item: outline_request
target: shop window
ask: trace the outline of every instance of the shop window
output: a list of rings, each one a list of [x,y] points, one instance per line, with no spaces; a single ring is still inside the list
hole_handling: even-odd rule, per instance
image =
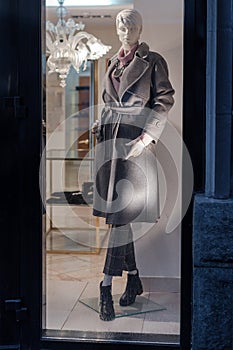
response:
[[[108,60],[120,47],[115,27],[115,18],[121,7],[108,7],[88,8],[94,15],[90,20],[87,15],[82,19],[85,23],[87,32],[91,32],[112,47],[111,51],[105,56],[97,61],[88,61],[86,70],[78,72],[71,68],[64,87],[60,87],[60,79],[56,73],[46,75],[46,105],[44,119],[46,123],[46,143],[44,155],[46,186],[42,191],[46,210],[44,217],[43,254],[44,258],[43,295],[43,330],[45,334],[56,335],[72,334],[73,338],[113,340],[129,341],[156,342],[159,337],[168,343],[179,343],[180,325],[180,266],[181,204],[177,198],[178,189],[181,183],[179,176],[181,172],[182,127],[183,17],[183,0],[148,1],[149,5],[145,7],[145,1],[137,0],[123,7],[135,8],[141,13],[143,20],[143,28],[140,41],[147,42],[151,50],[157,52],[163,56],[168,64],[169,78],[175,91],[174,98],[176,102],[169,113],[167,132],[158,146],[158,168],[160,192],[161,222],[148,224],[138,223],[132,225],[133,231],[137,264],[143,286],[143,294],[136,296],[136,302],[126,307],[119,305],[119,298],[124,291],[127,281],[127,273],[113,279],[112,291],[116,318],[110,322],[101,320],[99,316],[99,285],[103,278],[103,269],[111,226],[101,217],[93,216],[94,166],[96,139],[91,130],[94,121],[100,117],[102,105],[102,83]],[[174,136],[177,141],[178,156],[175,161],[163,141],[170,135]],[[85,9],[78,7],[68,7],[69,14],[77,20],[77,14],[85,13]],[[55,7],[47,7],[46,20],[56,21],[54,15]],[[175,205],[179,214],[175,215],[172,209]],[[172,168],[177,168],[178,161],[178,169],[174,175]],[[97,15],[102,13],[105,17],[101,19]]]

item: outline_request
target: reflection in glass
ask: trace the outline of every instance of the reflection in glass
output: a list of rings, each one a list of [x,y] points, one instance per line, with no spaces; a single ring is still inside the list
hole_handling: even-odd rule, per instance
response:
[[[144,288],[144,293],[136,299],[138,303],[125,312],[128,313],[114,321],[106,323],[100,320],[97,312],[98,308],[99,284],[103,277],[102,271],[104,263],[109,232],[109,227],[103,219],[92,216],[93,172],[94,149],[95,141],[90,131],[93,123],[99,116],[99,111],[88,107],[101,103],[100,88],[108,59],[101,59],[98,64],[88,61],[86,71],[78,73],[71,67],[65,88],[61,88],[59,78],[54,74],[46,76],[46,104],[43,118],[46,123],[46,185],[44,200],[46,208],[44,231],[44,304],[43,315],[45,319],[43,330],[75,331],[77,338],[85,336],[88,340],[89,332],[98,329],[96,337],[104,338],[107,330],[109,341],[109,334],[116,333],[119,339],[124,339],[124,334],[131,334],[133,341],[136,334],[146,342],[146,336],[152,341],[157,334],[173,335],[176,343],[178,341],[180,325],[179,321],[180,299],[179,289],[180,275],[180,227],[169,234],[148,229],[148,233],[138,238],[135,244]],[[146,12],[142,1],[137,1],[137,6],[143,17],[143,35],[153,50],[161,52],[169,64],[170,78],[176,92],[176,102],[170,120],[181,135],[182,127],[182,44],[183,0],[166,0],[156,8],[156,1],[151,2],[151,13]],[[118,40],[115,33],[115,24],[114,19],[105,24],[87,22],[103,41],[112,45],[115,53],[117,51]],[[160,167],[161,177],[160,186],[166,189],[177,188],[176,180],[172,175],[167,184],[163,174],[164,168],[170,169],[169,159],[164,159],[162,147],[160,151],[163,162]],[[116,307],[118,307],[118,300],[125,287],[127,276],[114,281],[113,293]],[[134,230],[140,232],[139,224]],[[151,30],[151,22],[154,27],[153,34]],[[50,19],[48,11],[46,19]],[[161,200],[166,201],[166,196]]]
[[[79,30],[83,30],[85,26],[82,22],[76,24],[73,18],[69,18],[66,22],[65,18],[68,12],[68,10],[63,6],[64,0],[58,0],[59,7],[57,7],[56,12],[58,17],[58,21],[55,26],[51,21],[46,21],[46,40],[47,52],[49,55],[47,62],[49,69],[49,74],[54,73],[58,73],[61,80],[60,83],[61,88],[66,86],[66,79],[72,65],[78,74],[81,69],[86,70],[87,60],[94,60],[99,58],[106,54],[111,48],[109,45],[104,45],[101,41],[91,34]]]

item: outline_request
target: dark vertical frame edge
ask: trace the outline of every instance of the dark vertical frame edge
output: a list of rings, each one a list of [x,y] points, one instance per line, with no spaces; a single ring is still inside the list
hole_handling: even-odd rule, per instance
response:
[[[189,152],[193,166],[194,176],[194,184],[193,195],[188,209],[182,223],[181,254],[181,332],[180,336],[181,340],[181,350],[190,350],[192,347],[191,341],[192,327],[192,307],[193,303],[192,298],[192,279],[193,257],[192,245],[193,221],[193,204],[195,194],[204,192],[205,178],[205,141],[206,85],[205,79],[206,75],[206,19],[207,5],[206,0],[184,0],[185,7],[184,22],[184,58],[183,111],[183,140]],[[187,174],[183,162],[183,168],[182,175],[184,180]]]

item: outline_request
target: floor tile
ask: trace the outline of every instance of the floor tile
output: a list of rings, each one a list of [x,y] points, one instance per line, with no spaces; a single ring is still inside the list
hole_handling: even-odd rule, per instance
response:
[[[149,321],[144,321],[143,327],[142,329],[142,333],[159,334],[166,334],[179,335],[180,331],[180,326],[178,322],[157,322],[153,321],[147,322]]]
[[[52,307],[47,312],[46,319],[46,323],[45,327],[46,329],[50,329],[61,330],[66,320],[70,313],[71,312],[69,312],[65,310],[57,310],[56,308]]]
[[[166,310],[148,313],[145,316],[142,332],[145,333],[171,334],[179,334],[180,330],[179,314],[180,294],[178,293],[150,293],[150,300],[158,303],[166,308]]]
[[[75,305],[78,299],[82,293],[86,285],[86,282],[66,281],[47,281],[47,287],[46,285],[47,293],[47,298],[46,302],[47,306],[47,314],[49,315],[52,310],[66,311],[70,311]]]
[[[150,300],[151,300],[160,304],[166,307],[166,310],[162,311],[160,311],[157,313],[148,313],[145,318],[145,322],[157,321],[160,322],[160,321],[165,322],[178,322],[179,324],[180,318],[179,314],[180,312],[180,294],[178,293],[150,293]]]
[[[118,332],[133,332],[140,333],[143,325],[144,315],[135,315],[135,316],[119,318],[112,321],[107,322],[100,320],[99,315],[97,312],[84,305],[80,303],[77,303],[75,308],[70,314],[62,329],[65,330],[74,330],[91,331]]]
[[[97,312],[84,305],[78,301],[78,298],[99,296],[99,284],[103,277],[102,271],[104,263],[106,250],[102,249],[100,254],[96,255],[70,254],[47,254],[47,310],[47,327],[51,329],[77,330],[84,331],[129,332],[137,333],[168,334],[179,334],[179,325],[180,293],[149,293],[150,300],[166,307],[166,310],[153,312],[127,317],[118,318],[110,322],[101,321]],[[113,295],[120,294],[124,292],[127,280],[127,275],[125,272],[122,277],[114,277],[112,291]]]

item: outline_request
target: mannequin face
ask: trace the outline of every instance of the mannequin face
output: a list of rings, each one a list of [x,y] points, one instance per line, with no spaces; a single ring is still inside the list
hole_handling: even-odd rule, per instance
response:
[[[135,45],[138,41],[140,37],[141,30],[142,29],[134,25],[126,25],[121,22],[117,25],[117,33],[122,44],[123,48],[128,49]]]

